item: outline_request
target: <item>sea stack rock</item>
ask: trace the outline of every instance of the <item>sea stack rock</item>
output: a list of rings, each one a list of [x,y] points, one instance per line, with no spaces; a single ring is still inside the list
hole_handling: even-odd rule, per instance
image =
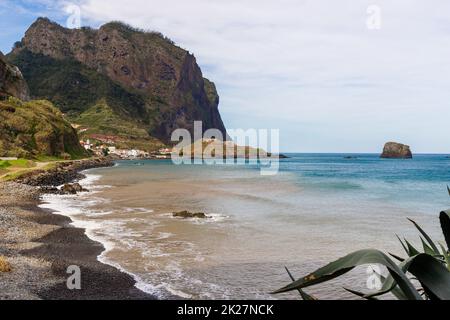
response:
[[[403,159],[410,159],[413,157],[409,146],[399,143],[393,142],[389,142],[385,144],[381,158]]]

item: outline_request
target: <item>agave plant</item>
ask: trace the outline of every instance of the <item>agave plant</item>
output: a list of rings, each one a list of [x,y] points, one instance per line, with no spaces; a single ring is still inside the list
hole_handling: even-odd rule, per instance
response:
[[[440,222],[447,247],[441,243],[437,245],[425,231],[414,221],[409,219],[419,231],[422,249],[418,249],[405,239],[402,240],[397,236],[407,255],[406,259],[392,254],[388,255],[378,250],[372,249],[360,250],[347,255],[313,272],[305,277],[296,280],[286,267],[286,271],[293,282],[273,293],[277,294],[297,290],[304,300],[317,300],[314,296],[307,294],[303,289],[308,287],[329,281],[342,275],[361,265],[370,264],[380,264],[386,267],[389,273],[387,277],[379,276],[382,283],[381,290],[365,293],[345,288],[349,292],[365,299],[376,299],[380,296],[390,293],[400,300],[450,300],[450,256],[449,252],[450,242],[450,210],[440,212]],[[419,285],[413,284],[414,279]],[[450,196],[450,188],[447,187],[448,192]]]

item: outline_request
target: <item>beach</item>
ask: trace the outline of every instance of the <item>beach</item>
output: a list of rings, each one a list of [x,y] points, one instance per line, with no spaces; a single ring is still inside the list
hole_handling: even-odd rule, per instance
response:
[[[6,182],[0,184],[0,225],[1,231],[0,256],[5,256],[12,266],[12,272],[0,274],[0,299],[289,299],[299,299],[297,294],[270,295],[272,291],[290,282],[284,268],[288,267],[295,276],[302,276],[354,250],[373,247],[402,256],[402,249],[395,235],[402,235],[418,246],[417,232],[407,218],[414,219],[437,240],[441,239],[437,214],[447,207],[448,158],[444,155],[424,155],[412,160],[381,160],[377,155],[338,155],[334,154],[306,155],[295,154],[281,161],[279,174],[271,177],[262,177],[257,166],[176,166],[169,160],[148,160],[83,163],[23,177],[22,183]],[[351,283],[353,289],[366,290],[366,268],[362,267],[329,284],[316,286],[308,291],[322,299],[355,299],[342,288]],[[81,266],[82,290],[67,290],[67,268],[72,265]],[[77,180],[88,191],[65,195],[55,194],[49,185],[59,185]],[[173,213],[183,210],[206,213],[207,219],[173,217]]]
[[[113,267],[99,262],[97,258],[104,250],[103,245],[88,238],[85,234],[85,230],[73,227],[70,219],[39,207],[41,203],[40,198],[42,194],[37,185],[33,186],[11,182],[1,182],[0,187],[0,232],[2,236],[0,240],[0,256],[5,256],[12,269],[11,272],[0,273],[0,299],[75,299],[114,299],[121,300],[154,299],[154,297],[135,288],[135,280],[129,275],[124,273]],[[75,168],[69,166],[67,170],[57,170],[47,175],[47,179],[54,179],[57,171],[57,180],[68,182],[74,178],[78,170],[93,166],[91,159],[84,163],[80,161]],[[68,290],[66,283],[68,277],[67,268],[72,265],[80,266],[81,272],[81,290]],[[99,162],[95,166],[101,166],[107,164]],[[30,179],[26,182],[33,184]]]
[[[273,177],[261,176],[258,166],[246,165],[175,165],[169,160],[157,160],[117,161],[115,166],[84,171],[86,177],[79,182],[92,192],[66,196],[44,195],[42,207],[71,218],[76,226],[85,229],[88,237],[103,244],[105,249],[97,259],[134,276],[138,288],[161,299],[299,299],[297,294],[271,295],[272,291],[289,282],[285,266],[296,276],[302,276],[353,251],[368,248],[374,248],[404,256],[396,234],[406,238],[416,246],[421,246],[416,230],[408,218],[414,219],[437,240],[442,240],[438,217],[439,212],[449,206],[446,185],[449,178],[447,155],[421,155],[412,160],[385,160],[374,154],[349,155],[341,154],[289,154],[290,158],[280,160],[280,172]],[[308,291],[322,299],[350,299],[354,297],[342,288],[350,283],[353,289],[366,290],[367,266],[353,271],[332,284],[315,286]],[[204,212],[208,219],[174,217],[173,212]]]

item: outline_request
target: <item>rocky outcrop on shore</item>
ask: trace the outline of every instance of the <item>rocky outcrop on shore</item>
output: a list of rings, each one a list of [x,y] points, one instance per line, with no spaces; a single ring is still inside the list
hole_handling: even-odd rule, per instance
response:
[[[385,144],[383,151],[381,155],[381,158],[406,159],[410,159],[413,157],[409,146],[400,143],[394,142],[389,142]]]
[[[71,184],[72,183],[68,183],[66,184],[65,184],[59,188],[46,186],[40,187],[40,191],[45,194],[69,195],[74,195],[81,192],[88,192],[90,191],[82,187],[79,183],[75,183]]]
[[[74,161],[61,162],[56,164],[54,168],[45,170],[35,170],[22,175],[14,181],[15,182],[31,186],[50,187],[62,185],[83,178],[83,176],[80,171],[98,167],[109,167],[114,165],[113,161],[107,158],[97,158],[93,159],[89,159]]]

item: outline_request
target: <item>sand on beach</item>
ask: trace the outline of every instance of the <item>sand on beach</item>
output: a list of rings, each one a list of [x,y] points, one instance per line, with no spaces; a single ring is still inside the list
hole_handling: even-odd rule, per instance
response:
[[[83,229],[73,227],[69,218],[54,214],[38,207],[40,200],[40,193],[38,188],[11,182],[2,182],[0,186],[0,256],[4,256],[11,266],[12,271],[0,273],[0,300],[23,299],[27,300],[40,299],[49,299],[53,300],[64,299],[121,299],[153,299],[155,298],[137,289],[133,278],[113,267],[105,265],[97,261],[97,256],[105,249],[102,245],[89,239]],[[80,266],[81,272],[81,290],[68,290],[66,282],[68,277],[67,268],[72,265]]]

